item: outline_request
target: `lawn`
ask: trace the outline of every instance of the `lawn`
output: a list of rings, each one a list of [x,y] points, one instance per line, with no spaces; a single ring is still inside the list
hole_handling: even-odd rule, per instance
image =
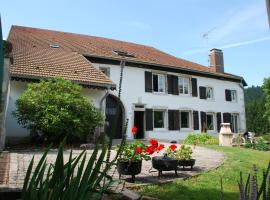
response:
[[[221,151],[228,157],[224,164],[217,169],[212,171],[203,173],[197,177],[191,178],[187,180],[179,180],[172,183],[167,184],[158,186],[156,185],[138,188],[138,192],[144,195],[146,195],[159,198],[163,200],[208,200],[220,199],[220,176],[223,180],[224,200],[230,200],[239,199],[238,194],[238,188],[239,172],[242,171],[244,176],[244,180],[246,180],[247,174],[251,171],[253,164],[257,164],[256,165],[259,171],[259,184],[261,179],[261,170],[267,167],[268,162],[270,159],[270,152],[264,152],[250,149],[213,146],[208,146],[206,147]]]

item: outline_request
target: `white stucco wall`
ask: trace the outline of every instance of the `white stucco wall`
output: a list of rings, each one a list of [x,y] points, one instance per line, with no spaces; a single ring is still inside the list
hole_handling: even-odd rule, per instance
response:
[[[184,110],[184,109],[218,113],[219,112],[223,113],[227,112],[232,113],[238,113],[240,117],[239,121],[240,131],[244,131],[246,128],[244,98],[244,92],[239,83],[228,81],[214,79],[195,76],[191,77],[197,78],[198,90],[198,97],[187,96],[179,95],[179,96],[168,94],[161,94],[145,93],[145,71],[152,71],[147,69],[125,66],[123,74],[122,91],[121,99],[125,108],[126,116],[129,120],[128,131],[128,137],[129,139],[133,138],[131,131],[134,121],[133,117],[134,113],[134,103],[138,103],[138,99],[141,99],[146,108],[156,108],[158,107],[166,109],[175,109]],[[169,140],[175,140],[184,139],[187,134],[194,131],[192,129],[177,131],[169,131],[166,129],[163,131],[157,131],[157,130],[145,132],[145,138],[155,138]],[[204,100],[199,98],[199,86],[211,86],[214,90],[214,100]],[[96,68],[103,67],[110,67],[110,77],[117,85],[119,82],[120,68],[119,66],[104,64],[95,64]],[[232,89],[237,91],[237,102],[235,103],[225,101],[225,89]],[[216,118],[214,119],[215,125],[215,131],[211,134],[217,134]],[[112,92],[117,96],[117,91]],[[181,74],[171,73],[170,74],[180,75]],[[199,119],[199,125],[200,123],[200,117]]]
[[[16,110],[15,102],[26,88],[28,83],[27,82],[17,81],[10,81],[10,91],[8,107],[7,111],[6,126],[6,132],[7,140],[11,140],[15,138],[17,139],[29,136],[29,132],[28,130],[23,128],[17,123],[16,119],[12,116],[12,112]],[[98,109],[100,105],[100,101],[105,94],[105,91],[96,89],[83,88],[82,91],[83,95],[84,95],[89,98],[90,102],[91,101]]]

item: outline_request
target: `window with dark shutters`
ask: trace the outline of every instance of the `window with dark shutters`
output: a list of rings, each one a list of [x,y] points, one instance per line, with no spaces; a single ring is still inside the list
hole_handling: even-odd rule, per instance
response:
[[[201,112],[203,111],[200,112],[201,118],[201,132],[207,132],[206,117],[206,112]]]
[[[199,130],[199,115],[198,111],[193,111],[193,129],[195,130]]]
[[[206,87],[199,86],[201,87],[199,87],[200,95],[200,99],[206,99]]]
[[[167,75],[167,82],[168,90],[167,88],[168,94],[170,94],[179,95],[178,84],[178,77],[174,75]]]
[[[146,118],[146,131],[154,130],[153,129],[153,110],[151,109],[147,109],[145,110]]]
[[[153,91],[152,88],[152,73],[147,71],[145,71],[145,92],[152,92]]]
[[[226,89],[225,92],[225,97],[226,101],[232,101],[231,96],[231,90]]]
[[[179,111],[177,110],[168,110],[168,120],[169,130],[180,130],[180,126],[179,117],[180,117],[179,115]]]
[[[217,118],[217,131],[220,132],[221,124],[221,113],[219,112],[216,114]]]
[[[197,79],[196,78],[192,78],[191,80],[192,88],[192,95],[193,97],[197,97],[198,96],[197,85]]]

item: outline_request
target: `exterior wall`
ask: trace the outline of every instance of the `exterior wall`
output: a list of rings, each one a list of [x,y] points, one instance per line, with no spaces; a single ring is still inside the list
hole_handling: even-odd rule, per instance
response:
[[[191,77],[197,78],[198,90],[198,97],[187,96],[179,95],[179,96],[168,94],[157,94],[145,92],[145,71],[150,71],[150,70],[139,68],[125,66],[123,73],[122,91],[121,98],[125,108],[126,116],[129,120],[128,131],[127,135],[129,139],[133,138],[131,131],[134,121],[134,105],[140,101],[144,104],[146,108],[163,108],[161,109],[194,110],[208,112],[221,112],[238,113],[240,117],[239,121],[240,131],[244,131],[246,128],[245,118],[244,95],[243,89],[239,83],[227,81],[194,76]],[[155,130],[153,131],[145,131],[145,138],[155,138],[167,140],[180,140],[185,138],[189,132],[194,132],[193,129],[176,131],[169,131],[166,127],[165,130],[159,131]],[[96,67],[110,67],[110,77],[113,82],[117,84],[119,83],[120,67],[115,65],[101,64],[95,64]],[[204,100],[199,98],[199,86],[211,86],[214,90],[214,100]],[[237,90],[237,102],[235,103],[225,101],[225,89],[230,89]],[[211,133],[217,136],[217,131],[216,118],[214,118],[215,124],[215,130]],[[113,91],[112,93],[117,95],[117,91]],[[181,74],[169,73],[175,75],[179,75]],[[169,117],[167,113],[165,117]],[[199,121],[200,123],[200,116]],[[201,131],[201,124],[200,129]]]
[[[11,142],[17,140],[22,140],[23,138],[27,138],[29,135],[29,131],[18,124],[16,120],[12,115],[12,112],[16,110],[15,101],[19,98],[22,93],[27,87],[28,82],[14,81],[10,81],[10,92],[8,105],[6,121],[6,130],[7,142]],[[104,90],[91,89],[87,88],[83,88],[82,92],[85,96],[89,98],[89,99],[98,109],[100,106],[100,101],[105,94]]]

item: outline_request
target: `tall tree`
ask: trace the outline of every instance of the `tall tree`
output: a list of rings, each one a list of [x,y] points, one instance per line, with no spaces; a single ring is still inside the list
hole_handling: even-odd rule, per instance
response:
[[[263,88],[262,86],[265,97],[265,117],[267,117],[268,121],[269,124],[270,122],[270,77],[264,79]]]

